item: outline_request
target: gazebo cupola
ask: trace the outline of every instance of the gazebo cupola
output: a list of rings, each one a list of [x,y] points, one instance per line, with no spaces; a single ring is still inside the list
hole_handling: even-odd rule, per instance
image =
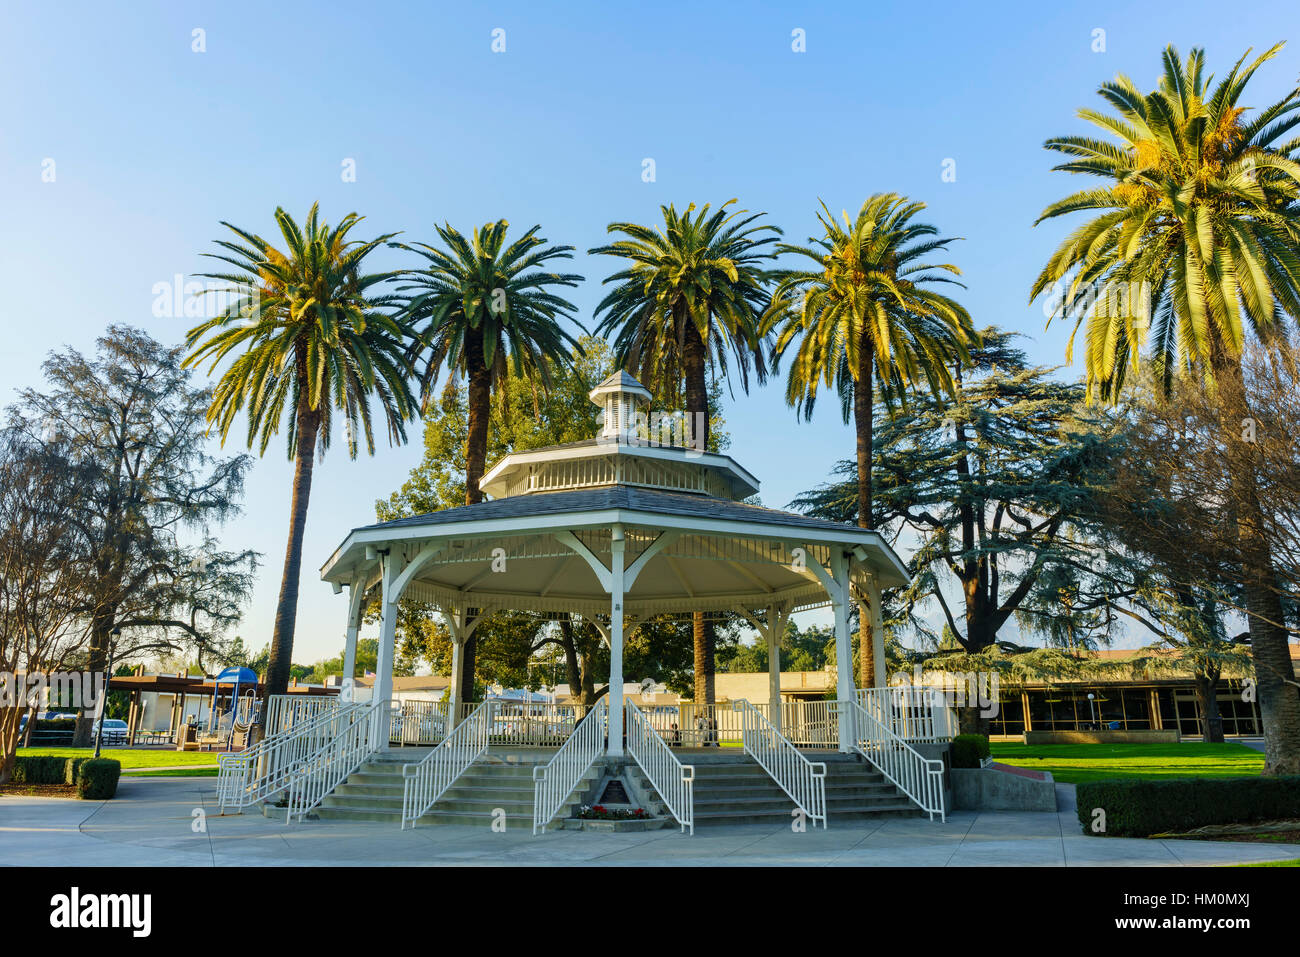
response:
[[[628,373],[618,370],[588,393],[592,402],[603,409],[604,421],[599,435],[593,439],[506,455],[483,476],[479,487],[489,498],[498,499],[530,494],[624,486],[689,493],[739,502],[758,492],[758,480],[728,456],[692,448],[684,439],[687,430],[682,416],[651,416],[646,413],[652,393]]]
[[[642,411],[641,406],[650,402],[652,395],[641,383],[625,372],[620,370],[610,376],[588,394],[592,402],[604,409],[604,422],[601,433],[604,439],[627,442],[629,438],[636,440],[637,412]]]

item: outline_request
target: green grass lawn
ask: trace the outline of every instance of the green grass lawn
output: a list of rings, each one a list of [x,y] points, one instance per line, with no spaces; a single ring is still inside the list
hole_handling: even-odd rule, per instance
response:
[[[154,750],[148,749],[104,748],[101,752],[101,757],[119,760],[124,772],[137,769],[176,767],[211,767],[214,774],[218,761],[218,752],[183,752],[167,749]],[[93,757],[93,748],[73,748],[69,747],[41,748],[19,748],[18,756],[27,756]]]
[[[1265,760],[1263,754],[1237,743],[1207,744],[1198,742],[1157,744],[1063,744],[1033,746],[1016,743],[993,742],[991,746],[992,758],[1002,763],[1051,772],[1058,783],[1078,783],[1110,778],[1164,779],[1178,777],[1232,777],[1257,776],[1262,772]]]

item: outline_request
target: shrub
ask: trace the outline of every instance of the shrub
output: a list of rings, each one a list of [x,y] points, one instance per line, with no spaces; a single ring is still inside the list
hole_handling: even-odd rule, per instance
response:
[[[64,758],[65,763],[63,779],[62,783],[69,785],[75,785],[78,779],[78,775],[81,767],[85,762],[93,759],[89,757]]]
[[[15,757],[11,780],[15,783],[38,784],[65,784],[65,779],[67,758],[55,756],[20,756]]]
[[[80,770],[76,779],[78,798],[94,800],[106,800],[115,797],[122,765],[116,759],[100,759],[81,759]]]
[[[979,768],[982,759],[989,757],[991,753],[989,741],[987,736],[976,734],[959,734],[952,740],[952,768]]]
[[[1179,833],[1209,825],[1243,823],[1300,817],[1300,776],[1206,779],[1192,778],[1164,781],[1136,780],[1105,780],[1078,784],[1076,789],[1078,817],[1086,833],[1107,836],[1145,837],[1159,833]],[[1095,808],[1105,811],[1105,828],[1103,832],[1092,831]]]

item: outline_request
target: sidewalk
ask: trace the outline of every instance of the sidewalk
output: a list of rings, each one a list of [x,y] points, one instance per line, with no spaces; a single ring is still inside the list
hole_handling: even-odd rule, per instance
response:
[[[944,825],[921,818],[838,824],[794,834],[788,825],[700,828],[693,838],[674,830],[619,834],[560,831],[534,837],[527,827],[499,833],[483,827],[421,827],[404,832],[392,825],[312,821],[292,825],[254,813],[223,817],[216,814],[212,779],[123,778],[115,801],[97,802],[7,796],[0,800],[0,862],[9,865],[269,866],[274,865],[622,865],[1079,866],[1102,865],[1143,866],[1219,865],[1300,858],[1300,846],[1084,837],[1073,812],[955,812]],[[193,830],[198,809],[207,831]]]

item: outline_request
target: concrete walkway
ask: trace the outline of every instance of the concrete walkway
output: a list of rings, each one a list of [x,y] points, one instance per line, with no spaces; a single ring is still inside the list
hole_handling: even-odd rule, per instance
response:
[[[621,834],[555,831],[533,838],[528,827],[495,833],[488,827],[422,827],[404,832],[391,825],[312,821],[291,825],[253,813],[223,817],[216,815],[212,779],[122,779],[116,800],[103,802],[6,796],[0,799],[0,864],[26,866],[171,865],[194,866],[354,865],[789,865],[1060,866],[1115,865],[1148,866],[1215,865],[1300,858],[1300,846],[1084,837],[1073,812],[954,812],[945,825],[922,818],[831,824],[829,829],[793,834],[788,825],[699,828],[694,838],[674,830]],[[207,829],[195,831],[196,819]]]

